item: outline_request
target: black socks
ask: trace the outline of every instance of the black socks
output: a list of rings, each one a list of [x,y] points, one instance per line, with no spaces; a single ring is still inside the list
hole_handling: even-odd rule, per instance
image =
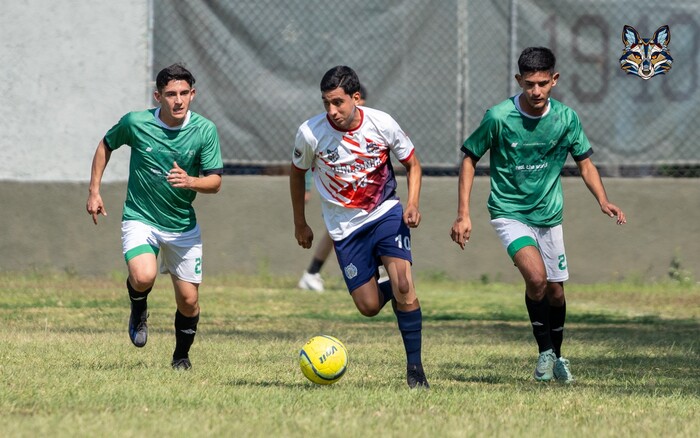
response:
[[[534,335],[538,345],[539,351],[541,353],[553,348],[552,340],[550,334],[550,308],[548,300],[546,297],[539,302],[531,299],[526,295],[525,300]]]
[[[176,311],[174,324],[175,328],[176,346],[173,355],[173,360],[188,358],[190,348],[193,343],[196,334],[198,321],[199,321],[199,314],[193,317],[187,317]]]

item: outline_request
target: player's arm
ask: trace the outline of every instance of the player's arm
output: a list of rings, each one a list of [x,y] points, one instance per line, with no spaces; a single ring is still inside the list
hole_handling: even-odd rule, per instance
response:
[[[98,145],[93,158],[91,170],[91,177],[89,187],[89,193],[86,205],[86,210],[92,217],[94,224],[97,225],[97,218],[99,214],[107,215],[100,193],[101,181],[105,170],[111,156],[111,151],[106,145],[103,138]]]
[[[189,189],[201,193],[215,194],[219,192],[221,187],[222,178],[220,174],[214,174],[198,177],[191,176],[174,161],[173,167],[169,172],[166,178],[172,187],[178,188]]]
[[[408,194],[403,216],[403,220],[409,227],[414,228],[420,224],[421,216],[419,209],[420,192],[422,181],[422,168],[420,162],[415,153],[413,153],[410,158],[402,163],[406,169],[407,173]]]
[[[459,245],[461,249],[464,249],[465,245],[469,240],[471,232],[470,205],[470,198],[474,180],[476,163],[472,157],[465,155],[463,159],[460,167],[458,187],[458,208],[457,217],[452,226],[450,233],[452,240]]]
[[[576,162],[581,176],[589,190],[597,200],[600,206],[602,212],[610,217],[617,217],[617,224],[621,225],[627,222],[624,212],[617,206],[609,202],[600,174],[590,158],[586,158]]]
[[[295,232],[295,236],[299,245],[306,249],[311,247],[313,239],[313,232],[306,221],[305,214],[305,175],[308,170],[299,169],[291,164],[290,175],[290,192],[293,212],[293,216]]]

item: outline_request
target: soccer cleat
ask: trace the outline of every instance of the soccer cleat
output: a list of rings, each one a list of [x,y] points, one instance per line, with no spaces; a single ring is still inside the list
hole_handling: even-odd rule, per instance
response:
[[[305,290],[309,290],[319,292],[324,292],[324,287],[323,280],[319,273],[312,274],[307,271],[305,271],[302,276],[298,283],[298,288]]]
[[[189,359],[190,358],[181,358],[179,359],[173,359],[172,364],[171,364],[173,369],[178,370],[188,370],[192,368],[192,365]]]
[[[573,382],[574,380],[573,376],[570,371],[569,366],[569,361],[563,357],[561,357],[556,360],[553,371],[554,378],[558,381],[562,383],[569,384]]]
[[[131,305],[131,312],[129,322],[129,335],[132,342],[136,347],[144,347],[147,342],[148,331],[147,322],[148,315],[146,306],[140,311],[134,309],[133,302]]]
[[[410,389],[420,388],[429,389],[429,384],[426,378],[423,368],[421,364],[409,364],[407,367],[407,383]]]
[[[384,266],[382,265],[381,264],[378,268],[378,282],[383,282],[389,280],[389,277],[387,272]]]
[[[535,380],[540,381],[546,382],[552,380],[554,373],[554,367],[557,360],[556,356],[551,348],[541,353],[540,353],[534,375]]]

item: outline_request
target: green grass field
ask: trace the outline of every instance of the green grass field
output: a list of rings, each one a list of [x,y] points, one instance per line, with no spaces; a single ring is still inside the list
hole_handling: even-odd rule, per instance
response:
[[[521,285],[458,283],[427,277],[416,280],[424,314],[423,347],[424,365],[431,384],[430,391],[410,391],[405,384],[405,357],[393,313],[387,308],[376,318],[361,317],[337,279],[329,278],[331,289],[322,295],[294,289],[296,278],[207,278],[201,290],[202,317],[191,355],[193,370],[179,373],[169,368],[174,341],[173,328],[174,302],[168,277],[160,277],[151,297],[148,346],[134,349],[127,336],[128,302],[121,273],[99,279],[56,274],[0,274],[2,334],[0,349],[0,436],[327,436],[331,437],[414,436],[456,437],[461,436],[696,436],[700,435],[700,286],[696,284],[614,284],[590,286],[567,284],[568,316],[564,349],[577,382],[570,386],[536,383],[531,378],[537,354],[524,307],[523,289]],[[308,337],[321,333],[332,334],[344,342],[350,354],[349,371],[337,384],[318,387],[305,379],[298,368],[298,351]]]

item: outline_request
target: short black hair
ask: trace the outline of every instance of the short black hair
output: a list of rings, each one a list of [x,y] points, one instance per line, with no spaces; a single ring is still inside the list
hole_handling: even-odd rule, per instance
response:
[[[360,91],[360,81],[355,71],[351,67],[340,65],[329,69],[324,75],[321,81],[320,86],[321,93],[333,90],[339,87],[343,89],[345,93],[351,96],[355,93]]]
[[[549,48],[543,47],[528,47],[522,51],[518,60],[518,65],[520,76],[526,73],[546,71],[544,72],[554,73],[556,64],[556,58],[553,52]]]
[[[195,83],[195,79],[191,72],[181,64],[176,63],[161,70],[156,77],[156,88],[160,93],[171,80],[185,80],[192,88]]]

